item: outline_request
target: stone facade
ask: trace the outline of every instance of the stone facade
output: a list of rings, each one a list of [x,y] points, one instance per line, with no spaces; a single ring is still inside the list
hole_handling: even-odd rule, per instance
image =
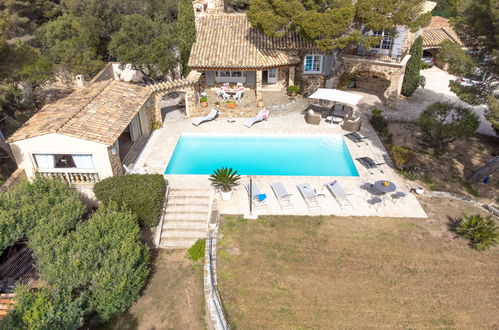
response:
[[[115,148],[114,146],[110,148],[108,148],[108,152],[109,158],[111,165],[113,176],[119,175],[123,175],[123,169],[121,161],[119,154],[119,152],[116,147],[114,154],[113,152],[113,148]]]

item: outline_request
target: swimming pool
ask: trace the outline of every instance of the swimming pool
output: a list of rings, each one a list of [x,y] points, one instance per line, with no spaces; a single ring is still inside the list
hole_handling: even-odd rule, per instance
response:
[[[164,174],[212,174],[214,170],[223,167],[230,167],[238,171],[242,175],[314,176],[359,176],[342,135],[246,135],[235,136],[229,135],[205,135],[183,134],[179,139]]]

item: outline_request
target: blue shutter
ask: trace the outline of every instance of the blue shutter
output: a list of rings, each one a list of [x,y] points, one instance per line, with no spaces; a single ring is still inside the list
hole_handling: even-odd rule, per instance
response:
[[[253,86],[255,85],[256,77],[256,72],[254,71],[248,71],[244,74],[246,74],[246,84],[249,85]]]
[[[333,56],[329,55],[324,55],[323,58],[322,74],[325,75],[329,75],[331,71],[332,66]]]
[[[391,57],[394,58],[398,57],[402,54],[402,50],[405,38],[405,28],[403,27],[396,27],[395,30],[396,35],[394,36],[391,52]]]

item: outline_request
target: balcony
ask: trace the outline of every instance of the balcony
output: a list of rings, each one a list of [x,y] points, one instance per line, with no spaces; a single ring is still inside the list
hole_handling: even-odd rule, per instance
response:
[[[39,174],[44,177],[51,178],[55,178],[63,180],[70,185],[92,185],[100,181],[99,174],[95,170],[73,169],[39,169]]]
[[[394,63],[399,64],[403,62],[405,58],[409,51],[409,49],[405,49],[399,56],[395,57],[378,53],[376,49],[371,49],[371,51],[367,51],[363,53],[358,51],[357,47],[345,49],[344,54],[344,58],[349,58],[363,60],[371,62]]]

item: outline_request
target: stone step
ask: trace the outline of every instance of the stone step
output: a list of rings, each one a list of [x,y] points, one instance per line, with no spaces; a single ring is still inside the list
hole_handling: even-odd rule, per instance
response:
[[[186,196],[195,197],[193,196],[200,197],[207,197],[211,194],[209,190],[189,189],[171,189],[170,188],[168,197],[179,197]]]
[[[190,212],[201,212],[208,213],[209,211],[209,204],[194,204],[187,203],[183,204],[175,204],[167,205],[167,207],[166,211],[169,212],[177,212],[181,213]]]
[[[210,197],[208,196],[169,196],[168,198],[167,205],[182,204],[209,204]]]
[[[195,221],[200,220],[204,220],[206,223],[208,220],[208,212],[197,212],[199,213],[193,212],[168,212],[168,209],[164,214],[164,221],[181,220],[193,220]]]
[[[160,245],[161,248],[170,249],[187,249],[191,247],[199,239],[185,238],[166,238],[161,240]]]
[[[163,222],[163,226],[162,227],[163,229],[168,228],[199,228],[199,229],[208,227],[207,226],[207,221],[203,220],[180,220],[172,221],[168,220]]]
[[[163,229],[161,235],[161,241],[165,240],[172,238],[186,238],[197,239],[202,238],[206,236],[206,229],[202,230],[197,229],[193,230],[177,229]]]

